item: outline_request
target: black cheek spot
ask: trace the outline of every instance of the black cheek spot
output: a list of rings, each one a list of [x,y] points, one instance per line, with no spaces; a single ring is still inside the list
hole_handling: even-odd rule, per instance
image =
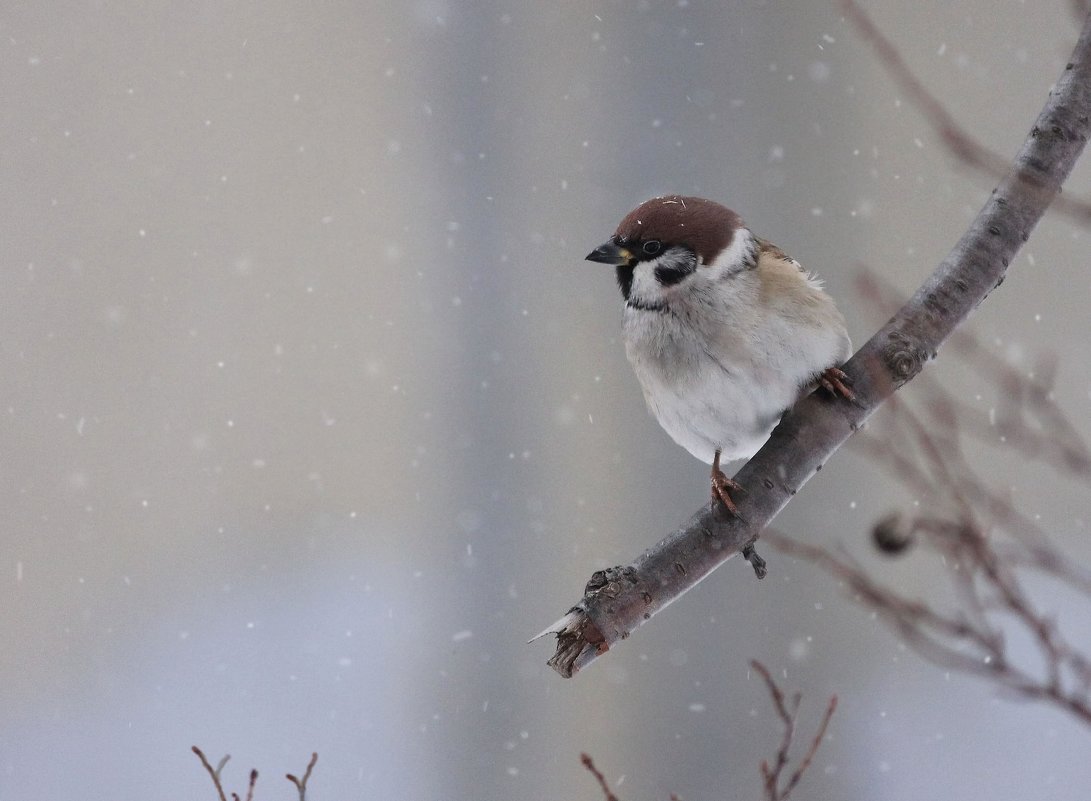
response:
[[[663,266],[655,268],[655,277],[658,283],[663,286],[672,286],[684,280],[692,271],[688,269],[680,269]]]

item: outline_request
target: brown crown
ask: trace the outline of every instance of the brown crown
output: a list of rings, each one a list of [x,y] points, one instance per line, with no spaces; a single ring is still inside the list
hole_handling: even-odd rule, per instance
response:
[[[658,240],[665,245],[684,245],[690,247],[704,264],[711,264],[724,249],[731,244],[735,231],[744,225],[741,219],[735,212],[716,202],[692,196],[668,195],[651,199],[639,205],[622,220],[617,229],[616,236],[623,241],[635,242],[639,241]]]

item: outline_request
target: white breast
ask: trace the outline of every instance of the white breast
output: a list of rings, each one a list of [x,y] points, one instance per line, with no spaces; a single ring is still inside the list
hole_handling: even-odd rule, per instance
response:
[[[673,298],[668,312],[625,308],[623,327],[627,355],[640,382],[649,409],[669,435],[698,459],[710,464],[718,448],[726,461],[748,457],[760,448],[784,412],[797,401],[801,388],[827,367],[841,362],[848,354],[848,340],[842,325],[813,328],[800,320],[767,310],[759,301],[761,286],[755,271],[733,275],[731,299],[725,304],[724,293],[711,285],[691,287],[685,295]],[[836,313],[828,296],[816,288],[823,302]]]
[[[668,314],[658,314],[655,321],[633,319],[641,316],[648,317],[656,313],[627,310],[625,332],[627,355],[639,380],[649,409],[673,440],[699,459],[710,464],[717,449],[727,461],[750,456],[760,448],[783,412],[796,400],[799,386],[771,373],[739,362],[718,360],[703,348],[681,320]]]

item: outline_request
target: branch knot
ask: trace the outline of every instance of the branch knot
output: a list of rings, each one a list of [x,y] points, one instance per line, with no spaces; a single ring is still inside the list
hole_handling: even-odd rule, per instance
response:
[[[889,368],[895,387],[899,387],[908,382],[920,372],[928,358],[928,352],[924,349],[915,345],[902,333],[893,330],[888,336],[889,341],[883,350],[883,358]]]
[[[585,594],[603,594],[613,598],[623,590],[622,584],[623,580],[629,584],[636,584],[636,570],[631,566],[616,566],[602,570],[595,571],[585,586]]]

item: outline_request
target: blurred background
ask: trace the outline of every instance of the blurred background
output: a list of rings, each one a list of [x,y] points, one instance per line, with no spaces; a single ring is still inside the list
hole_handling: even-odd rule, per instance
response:
[[[1086,798],[1091,732],[1063,715],[922,662],[816,567],[765,550],[772,574],[761,583],[736,559],[572,681],[545,667],[553,643],[525,641],[576,602],[592,570],[630,561],[707,500],[708,469],[674,444],[647,413],[619,340],[620,301],[611,271],[582,260],[639,200],[674,191],[721,200],[827,281],[859,345],[887,318],[854,289],[862,264],[908,295],[945,255],[985,200],[992,181],[960,170],[833,2],[790,0],[553,3],[477,2],[9,2],[0,12],[0,236],[2,247],[0,423],[0,799],[216,797],[189,746],[230,755],[226,787],[242,793],[249,768],[259,768],[258,798],[294,799],[284,772],[302,773],[312,750],[321,754],[307,796],[317,799],[601,798],[578,753],[589,751],[623,798],[758,798],[760,760],[774,755],[781,728],[748,659],[761,658],[786,688],[804,691],[800,730],[809,737],[832,692],[842,701],[800,798]],[[1070,54],[1079,26],[1067,0],[871,0],[866,5],[923,81],[975,135],[1007,157],[1016,152]],[[1043,353],[1060,358],[1055,397],[1085,435],[1090,432],[1091,372],[1083,343],[1063,338],[1087,330],[1087,232],[1058,215],[1046,219],[970,325],[984,344],[1024,371]],[[884,578],[926,595],[943,577],[872,558],[867,534],[877,517],[919,501],[846,447],[778,518],[779,529],[812,543],[843,546]],[[988,448],[978,463],[1075,558],[1089,565],[1086,489],[1013,453]],[[930,369],[986,417],[997,400],[988,383],[945,354]],[[1040,599],[1079,640],[1091,638],[1087,609],[1042,585]],[[1089,189],[1086,164],[1067,185],[1074,194]]]

